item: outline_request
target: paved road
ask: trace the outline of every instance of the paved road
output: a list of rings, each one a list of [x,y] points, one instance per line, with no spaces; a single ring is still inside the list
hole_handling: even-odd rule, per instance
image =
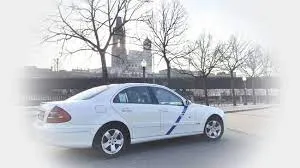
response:
[[[235,113],[226,114],[227,124],[226,132],[221,140],[216,142],[208,142],[200,136],[193,136],[168,140],[159,141],[141,144],[132,145],[130,149],[124,154],[118,158],[112,159],[106,159],[99,157],[98,153],[92,150],[84,149],[65,149],[50,147],[43,147],[43,151],[38,154],[46,158],[49,163],[44,163],[50,167],[63,168],[76,168],[78,167],[93,168],[156,168],[165,167],[180,168],[184,167],[191,168],[229,167],[228,168],[250,167],[251,161],[249,160],[255,159],[255,153],[264,139],[268,136],[269,128],[272,128],[272,123],[274,123],[274,117],[278,110],[274,108],[272,109],[268,109]]]

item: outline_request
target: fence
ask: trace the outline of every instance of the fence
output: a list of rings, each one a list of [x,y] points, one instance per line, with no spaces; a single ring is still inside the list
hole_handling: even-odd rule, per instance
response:
[[[28,105],[36,105],[43,101],[56,101],[63,100],[83,90],[105,84],[101,78],[32,78],[30,79],[21,79],[22,87],[20,88],[22,93],[20,103]],[[201,78],[172,78],[169,87],[175,90],[179,91],[189,97],[193,97],[194,101],[203,102],[204,100],[203,94],[198,95],[194,95],[195,90],[199,90],[203,89],[203,83]],[[231,102],[230,89],[230,77],[224,77],[220,78],[212,77],[213,78],[208,78],[207,83],[208,89],[211,91],[223,89],[228,91],[228,95],[222,95],[218,93],[220,96],[212,95],[209,98],[211,103],[227,103]],[[279,89],[278,78],[272,78],[260,78],[248,79],[246,82],[246,88],[251,90],[252,86],[252,80],[254,80],[255,88],[258,89]],[[109,83],[140,83],[144,82],[165,85],[167,80],[164,78],[146,78],[145,80],[142,78],[111,78]],[[234,85],[236,89],[243,93],[244,84],[241,78],[234,78]],[[261,99],[267,99],[266,96],[257,96]],[[251,96],[249,94],[247,99],[251,100]],[[239,96],[243,94],[237,94]],[[275,97],[272,95],[269,97]],[[239,100],[238,96],[237,99]]]

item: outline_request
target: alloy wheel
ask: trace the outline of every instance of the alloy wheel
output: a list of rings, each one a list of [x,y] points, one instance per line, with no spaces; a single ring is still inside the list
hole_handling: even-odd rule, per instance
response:
[[[122,148],[124,144],[124,137],[122,133],[122,132],[117,129],[112,129],[108,130],[103,134],[101,142],[101,145],[104,152],[111,155],[118,153]]]
[[[212,139],[216,139],[217,138],[221,135],[222,129],[222,127],[219,121],[215,120],[211,120],[208,122],[207,123],[205,127],[205,132],[208,137]]]

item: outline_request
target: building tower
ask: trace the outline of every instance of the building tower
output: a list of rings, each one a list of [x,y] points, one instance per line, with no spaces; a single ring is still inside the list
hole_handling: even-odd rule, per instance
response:
[[[151,51],[151,46],[152,42],[148,39],[148,37],[144,40],[143,45],[143,49],[146,50]]]
[[[112,38],[113,42],[112,47],[112,60],[111,64],[112,68],[113,71],[118,73],[121,72],[123,67],[126,62],[127,58],[126,43],[126,35],[124,26],[122,24],[122,19],[121,17],[117,17],[116,24],[114,28],[114,34]]]
[[[146,38],[143,43],[143,59],[145,59],[147,63],[147,67],[146,71],[148,74],[152,74],[153,70],[152,68],[153,66],[152,67],[153,62],[153,58],[154,58],[151,53],[151,48],[152,42],[147,38]]]

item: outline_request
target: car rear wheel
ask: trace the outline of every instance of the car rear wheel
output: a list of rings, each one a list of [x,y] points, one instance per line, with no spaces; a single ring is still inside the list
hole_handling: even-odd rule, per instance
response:
[[[96,140],[94,146],[94,148],[102,153],[106,158],[110,158],[115,157],[120,155],[122,151],[126,148],[129,143],[128,144],[128,139],[126,131],[124,129],[117,127],[111,127],[109,128],[105,128],[97,135]]]
[[[223,120],[218,117],[212,117],[208,119],[205,125],[204,132],[205,139],[206,138],[210,140],[217,140],[221,138],[223,134],[224,130],[224,126],[222,121]]]

